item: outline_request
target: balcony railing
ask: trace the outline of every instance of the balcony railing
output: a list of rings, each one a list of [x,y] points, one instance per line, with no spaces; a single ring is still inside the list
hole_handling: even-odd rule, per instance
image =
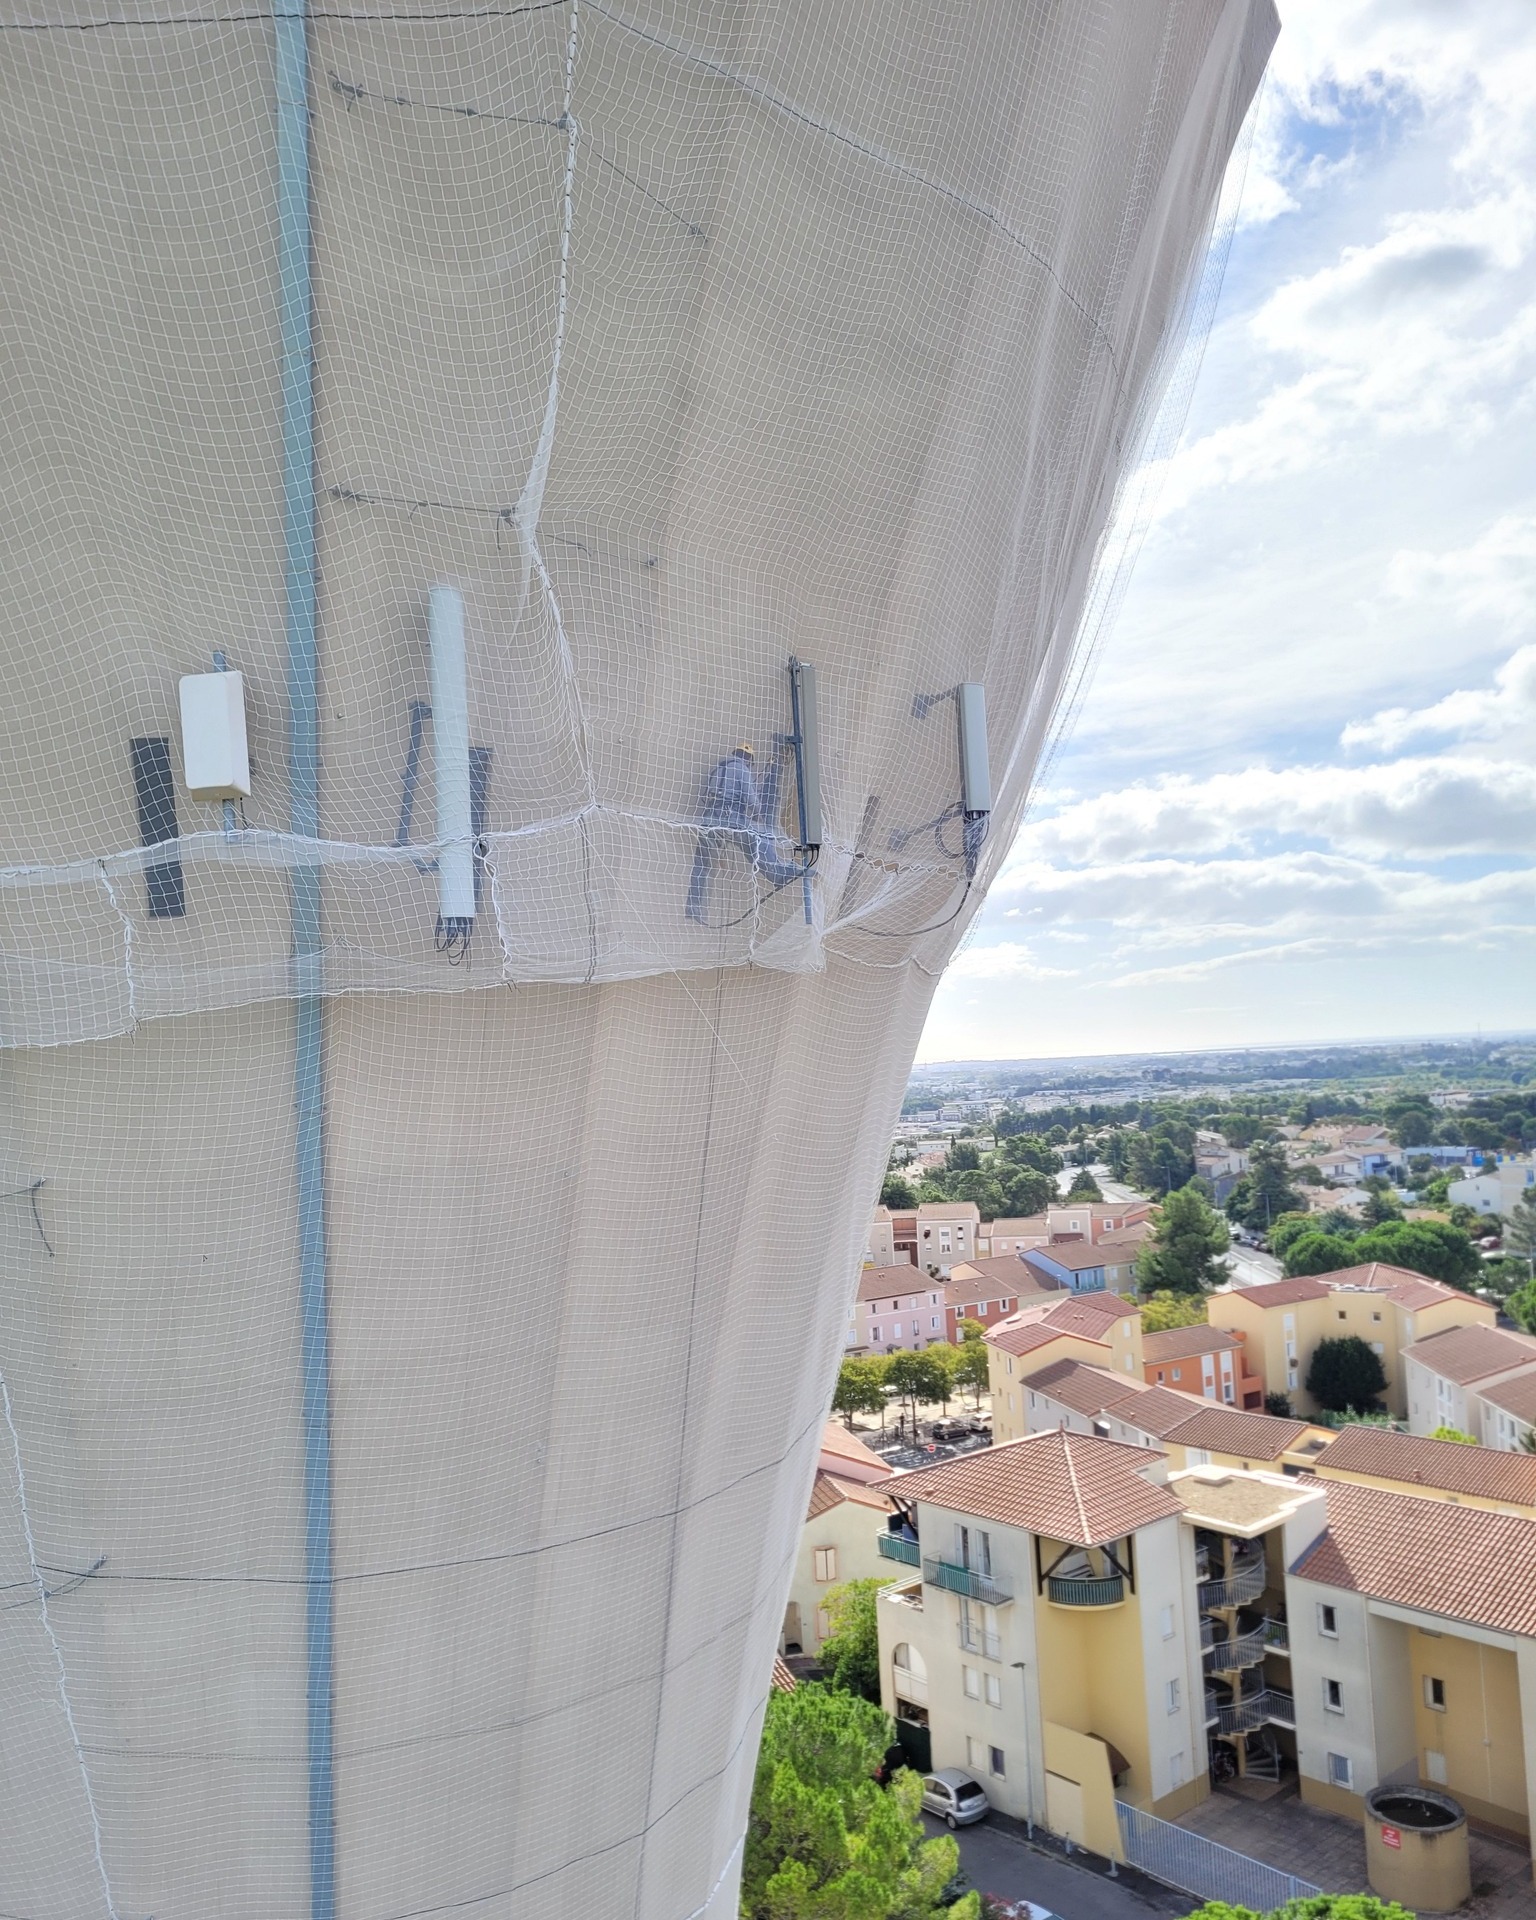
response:
[[[992,1605],[1009,1604],[1014,1595],[991,1576],[962,1566],[936,1559],[923,1559],[922,1573],[925,1583]]]
[[[1288,1623],[1282,1619],[1266,1619],[1264,1626],[1266,1649],[1271,1652],[1289,1655]]]
[[[1293,1695],[1275,1690],[1264,1690],[1217,1709],[1218,1731],[1223,1734],[1237,1734],[1247,1732],[1267,1724],[1278,1724],[1292,1729],[1296,1725]]]
[[[1100,1578],[1080,1578],[1049,1576],[1047,1580],[1047,1596],[1054,1604],[1077,1607],[1105,1607],[1119,1604],[1124,1598],[1125,1583],[1123,1577],[1116,1575]]]
[[[1239,1567],[1228,1577],[1201,1583],[1198,1589],[1199,1605],[1203,1611],[1224,1610],[1243,1605],[1258,1597],[1267,1586],[1267,1567],[1262,1555]]]
[[[1207,1727],[1218,1727],[1221,1707],[1218,1697],[1211,1689],[1206,1689],[1204,1694],[1205,1710],[1205,1718]]]
[[[918,1706],[927,1706],[929,1698],[928,1676],[914,1674],[910,1669],[895,1667],[893,1671],[893,1685],[896,1696]]]
[[[1261,1664],[1267,1649],[1265,1633],[1265,1625],[1256,1628],[1225,1640],[1216,1639],[1209,1647],[1203,1649],[1203,1666],[1207,1673],[1242,1670]]]
[[[1001,1639],[998,1634],[974,1627],[968,1628],[962,1625],[958,1637],[961,1650],[995,1661],[1002,1661]]]
[[[877,1546],[880,1556],[913,1567],[919,1566],[921,1559],[920,1546],[917,1541],[891,1534],[882,1534],[877,1537]]]

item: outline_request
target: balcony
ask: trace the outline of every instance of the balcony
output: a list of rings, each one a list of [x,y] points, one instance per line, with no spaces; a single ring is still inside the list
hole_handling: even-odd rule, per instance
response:
[[[998,1634],[974,1627],[968,1628],[962,1624],[958,1637],[961,1650],[994,1661],[1002,1661],[1001,1639]]]
[[[1222,1704],[1214,1691],[1208,1688],[1204,1690],[1205,1722],[1208,1728],[1218,1727]]]
[[[1047,1597],[1054,1604],[1073,1607],[1108,1607],[1120,1604],[1124,1597],[1125,1583],[1123,1577],[1117,1575],[1100,1578],[1073,1578],[1052,1575],[1047,1578]]]
[[[921,1563],[920,1545],[917,1541],[893,1534],[883,1534],[877,1537],[877,1548],[881,1557],[906,1565],[916,1567]]]
[[[1002,1605],[1012,1602],[1012,1593],[989,1575],[941,1560],[923,1559],[922,1576],[925,1583],[987,1604]]]
[[[917,1674],[906,1668],[894,1667],[892,1671],[893,1689],[898,1698],[919,1706],[927,1706],[929,1699],[929,1684],[926,1674]]]
[[[1202,1611],[1227,1610],[1249,1603],[1263,1593],[1267,1584],[1267,1567],[1263,1556],[1259,1555],[1250,1561],[1237,1564],[1230,1576],[1201,1583],[1198,1588],[1198,1601]]]
[[[1266,1619],[1264,1624],[1266,1651],[1289,1656],[1288,1623],[1282,1619]]]
[[[1267,1689],[1217,1709],[1217,1725],[1219,1733],[1229,1735],[1245,1733],[1267,1724],[1275,1724],[1290,1728],[1295,1726],[1294,1700],[1290,1694]],[[1208,1694],[1208,1725],[1210,1699]]]

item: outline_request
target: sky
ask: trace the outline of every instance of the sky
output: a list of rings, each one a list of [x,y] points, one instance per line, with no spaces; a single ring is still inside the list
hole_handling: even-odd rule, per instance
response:
[[[1157,512],[1068,731],[1047,762],[1019,835],[972,932],[939,986],[918,1058],[932,1061],[1304,1042],[1536,1027],[1536,11],[1532,0],[1279,0],[1283,28],[1256,106],[1221,296],[1179,442],[1155,473]]]

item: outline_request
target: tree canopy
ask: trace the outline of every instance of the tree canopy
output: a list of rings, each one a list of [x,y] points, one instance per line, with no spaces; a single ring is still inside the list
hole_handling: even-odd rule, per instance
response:
[[[1101,1188],[1087,1166],[1083,1166],[1074,1177],[1066,1196],[1068,1200],[1102,1201],[1104,1196]]]
[[[879,1414],[884,1412],[887,1398],[884,1392],[888,1363],[882,1356],[856,1356],[844,1360],[840,1366],[831,1409],[841,1415],[851,1431],[854,1414]]]
[[[1278,1141],[1258,1141],[1251,1150],[1248,1172],[1239,1179],[1226,1203],[1228,1216],[1255,1232],[1267,1232],[1281,1215],[1300,1210],[1304,1204],[1302,1196],[1291,1184],[1284,1148]]]
[[[880,1680],[876,1596],[883,1581],[865,1577],[830,1588],[823,1601],[832,1629],[820,1650],[819,1659],[831,1685],[878,1703],[880,1698]]]
[[[1416,1915],[1396,1902],[1383,1900],[1372,1894],[1322,1894],[1292,1900],[1264,1915],[1248,1908],[1219,1901],[1208,1902],[1187,1916],[1187,1920],[1416,1920]]]
[[[883,1183],[879,1203],[894,1211],[910,1211],[918,1205],[916,1190],[906,1178],[896,1173],[888,1173]]]
[[[1219,1282],[1228,1271],[1222,1256],[1230,1243],[1226,1223],[1214,1212],[1198,1188],[1190,1184],[1170,1193],[1162,1204],[1153,1238],[1143,1245],[1136,1262],[1138,1290],[1145,1294],[1164,1292],[1198,1295]]]
[[[958,1846],[949,1834],[926,1840],[920,1817],[921,1779],[909,1770],[900,1770],[884,1788],[873,1778],[895,1736],[892,1722],[877,1706],[849,1692],[803,1684],[792,1692],[769,1695],[753,1791],[743,1862],[741,1909],[743,1920],[942,1920],[979,1920],[980,1900],[974,1890],[947,1907],[942,1900],[958,1869]]]
[[[1287,1236],[1282,1260],[1287,1276],[1329,1273],[1374,1261],[1399,1266],[1461,1288],[1469,1287],[1480,1275],[1482,1262],[1466,1233],[1446,1222],[1429,1220],[1390,1220],[1357,1234],[1311,1230]]]
[[[1204,1299],[1200,1294],[1178,1293],[1165,1289],[1141,1297],[1141,1329],[1143,1334],[1162,1332],[1188,1326],[1205,1324],[1208,1316]]]
[[[1361,1412],[1374,1411],[1378,1395],[1385,1391],[1387,1383],[1381,1359],[1364,1340],[1356,1335],[1322,1340],[1313,1354],[1305,1382],[1307,1391],[1326,1409],[1336,1412],[1348,1410]]]

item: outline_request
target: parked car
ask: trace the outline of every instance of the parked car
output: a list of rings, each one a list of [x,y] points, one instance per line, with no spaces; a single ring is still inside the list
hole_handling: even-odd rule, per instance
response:
[[[991,1809],[984,1789],[971,1777],[958,1769],[946,1768],[924,1777],[922,1800],[924,1809],[942,1818],[951,1829],[981,1820]]]
[[[959,1419],[941,1419],[933,1423],[930,1431],[933,1441],[943,1443],[953,1443],[967,1438],[970,1431],[968,1423]]]
[[[970,1432],[975,1435],[984,1435],[990,1437],[993,1431],[992,1416],[988,1413],[980,1413],[971,1416],[968,1423]]]

